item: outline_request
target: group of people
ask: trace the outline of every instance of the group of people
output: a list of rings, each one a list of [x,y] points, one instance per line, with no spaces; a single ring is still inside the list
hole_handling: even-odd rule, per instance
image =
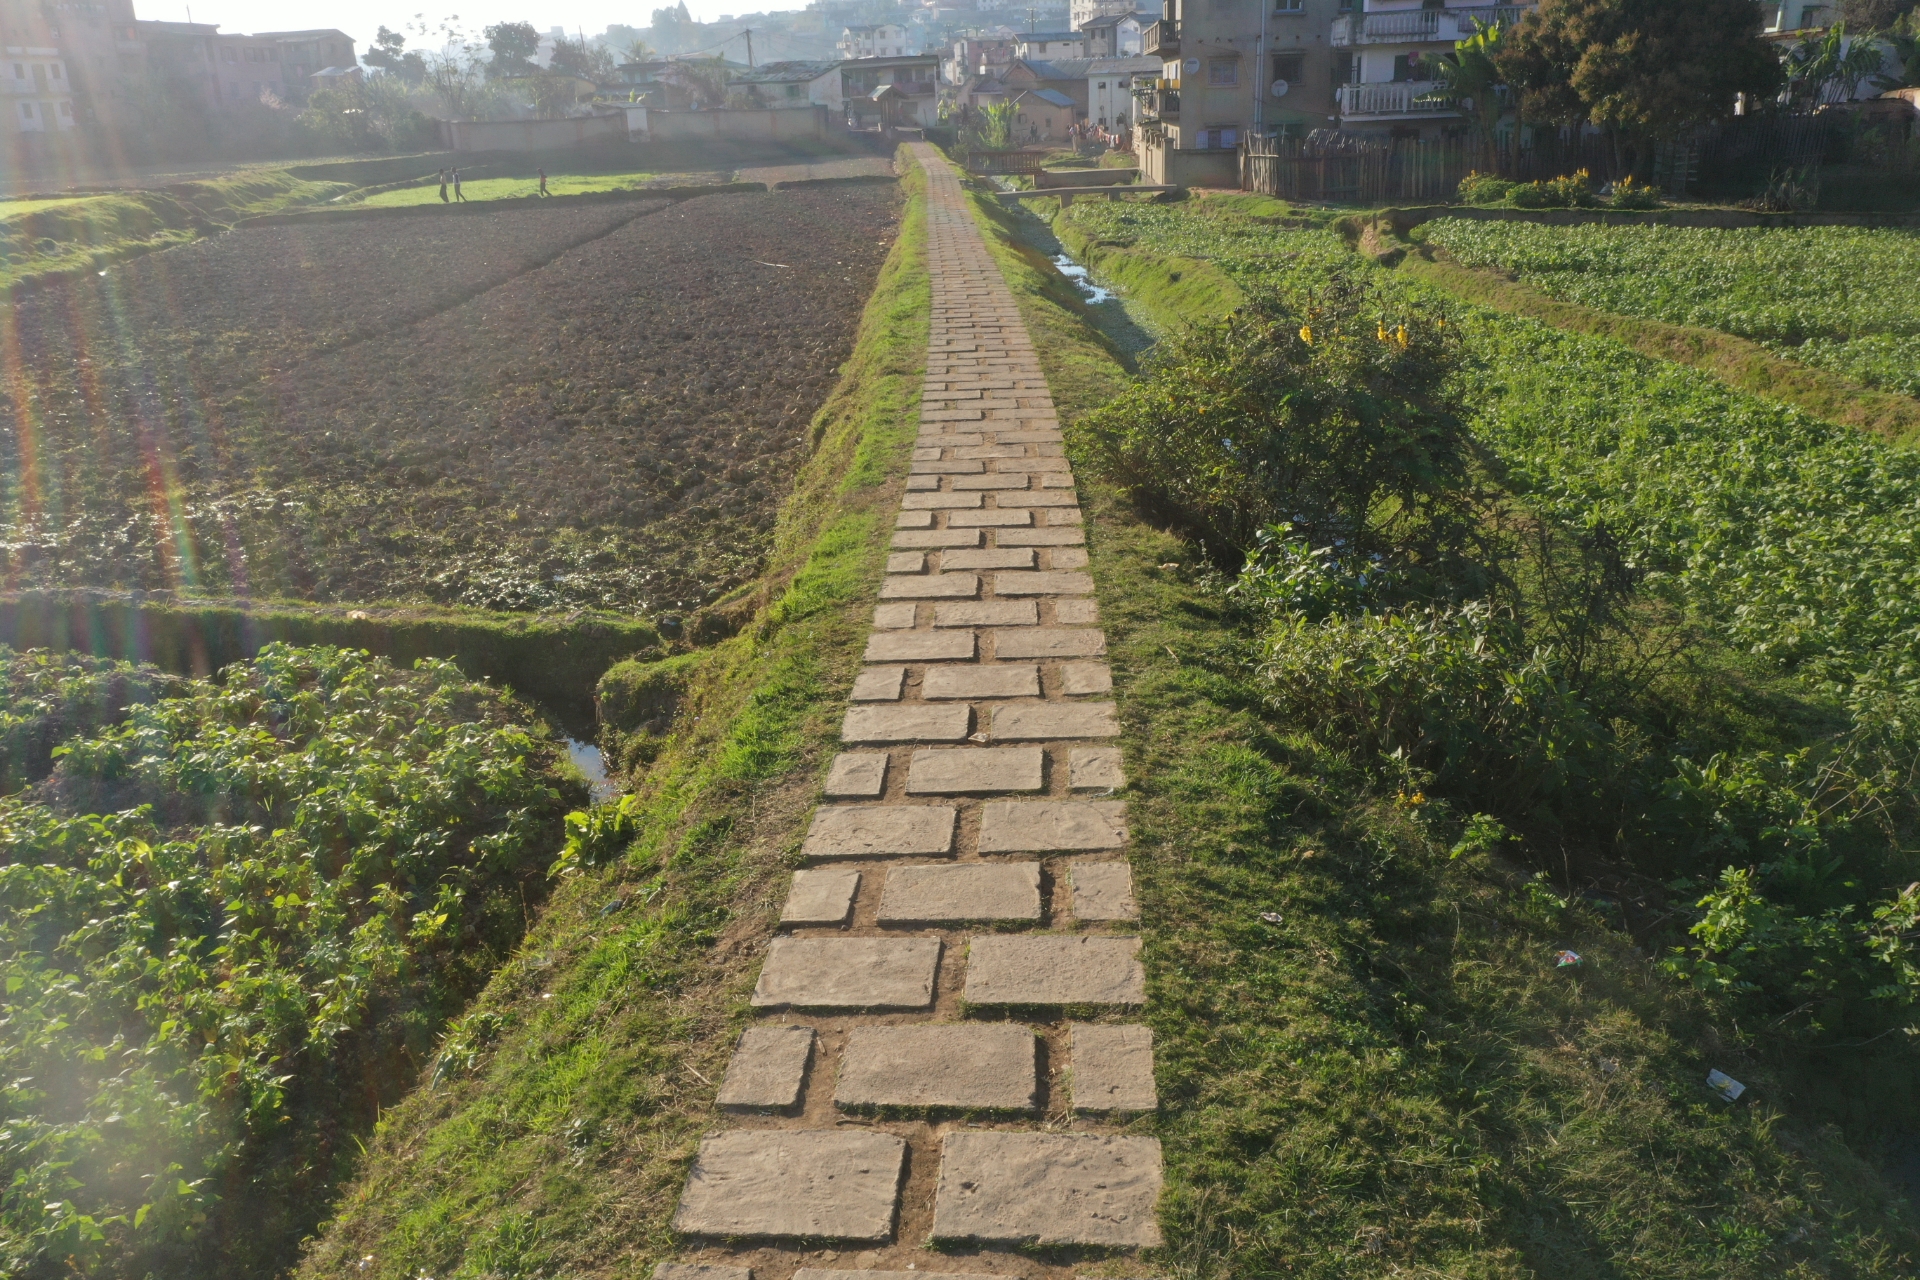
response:
[[[460,171],[456,168],[450,169],[443,168],[438,172],[439,196],[443,203],[450,203],[454,201],[469,202],[463,193]],[[550,197],[551,193],[548,189],[548,179],[543,167],[537,170],[538,184],[537,197]],[[451,200],[449,196],[449,185],[451,185]]]

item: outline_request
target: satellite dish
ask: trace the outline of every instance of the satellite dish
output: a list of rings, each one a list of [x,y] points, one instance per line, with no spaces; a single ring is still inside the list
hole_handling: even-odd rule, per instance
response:
[[[1189,74],[1197,74],[1200,69],[1200,60],[1196,57],[1188,57],[1184,63],[1184,70]]]
[[[1275,79],[1270,86],[1270,93],[1273,98],[1280,98],[1286,96],[1290,88],[1289,82],[1284,79]]]

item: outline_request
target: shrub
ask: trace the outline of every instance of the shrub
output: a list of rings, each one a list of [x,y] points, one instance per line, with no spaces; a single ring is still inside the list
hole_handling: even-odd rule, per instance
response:
[[[1478,205],[1499,203],[1519,184],[1490,174],[1484,174],[1474,171],[1461,180],[1457,189],[1457,198],[1462,203]]]
[[[1254,547],[1262,529],[1284,522],[1311,546],[1333,547],[1342,558],[1384,555],[1415,563],[1456,550],[1466,530],[1467,438],[1453,380],[1461,360],[1459,342],[1443,316],[1338,275],[1316,293],[1290,300],[1272,294],[1255,298],[1241,313],[1164,344],[1143,378],[1077,428],[1092,447],[1093,465],[1146,506],[1204,542],[1215,557],[1234,566]]]
[[[1657,208],[1660,204],[1657,189],[1648,184],[1638,183],[1629,175],[1614,183],[1610,199],[1613,208],[1627,210],[1645,210]]]

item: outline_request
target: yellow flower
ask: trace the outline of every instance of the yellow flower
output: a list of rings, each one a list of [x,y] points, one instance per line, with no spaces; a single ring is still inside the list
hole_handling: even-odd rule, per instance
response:
[[[1402,324],[1397,327],[1395,334],[1395,339],[1404,350],[1409,346],[1409,340],[1407,334],[1406,326]]]
[[[1383,322],[1378,325],[1377,332],[1377,336],[1378,340],[1383,341],[1387,340],[1388,334]]]
[[[1299,331],[1299,335],[1304,344],[1311,345],[1313,341],[1313,335],[1310,326],[1303,325]]]

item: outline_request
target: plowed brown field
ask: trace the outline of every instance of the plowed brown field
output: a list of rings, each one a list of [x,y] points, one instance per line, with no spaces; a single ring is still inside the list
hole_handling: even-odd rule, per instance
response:
[[[697,605],[754,571],[804,425],[826,394],[895,230],[896,189],[857,185],[759,195],[505,210],[486,217],[351,220],[240,231],[25,297],[6,307],[0,458],[7,486],[0,521],[5,586],[101,586],[348,601],[415,599],[523,610],[583,606],[668,610]]]

